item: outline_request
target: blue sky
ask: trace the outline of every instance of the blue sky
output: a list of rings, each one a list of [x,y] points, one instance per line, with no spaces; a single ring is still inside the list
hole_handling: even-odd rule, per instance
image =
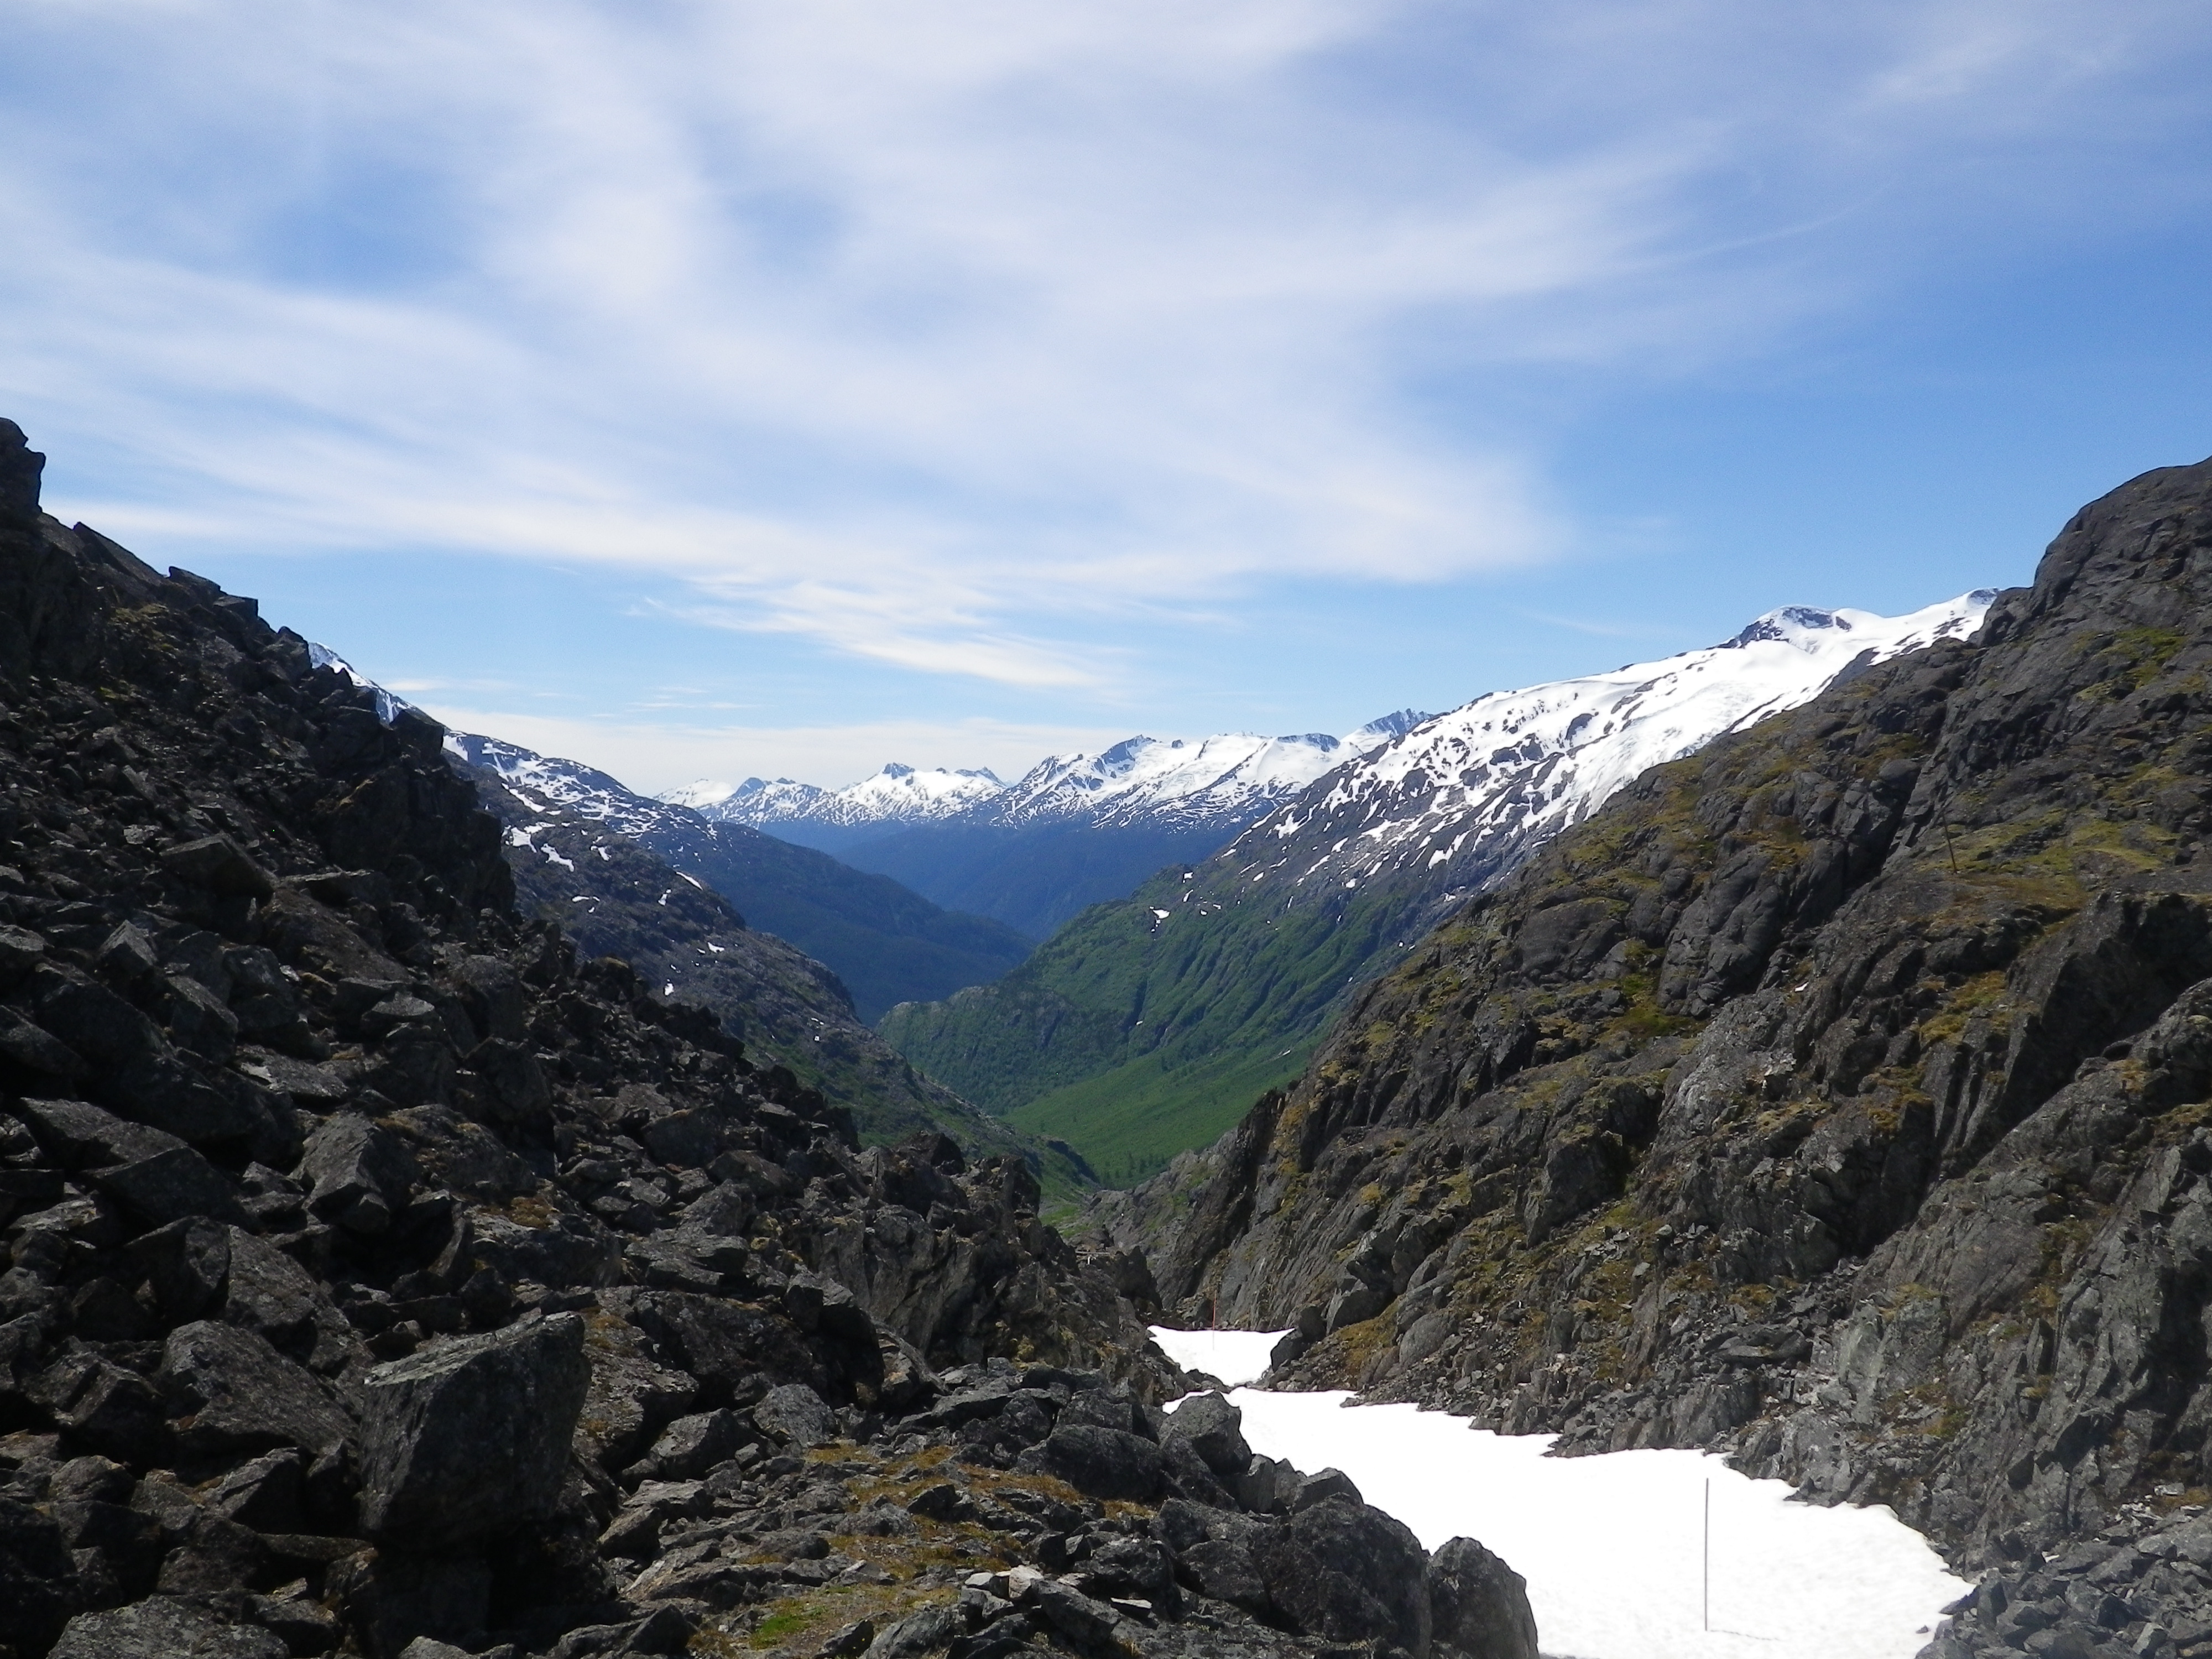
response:
[[[2018,583],[2072,508],[2139,471],[2212,453],[2212,13],[2186,4],[1870,3],[1820,9],[1716,0],[1535,6],[1286,0],[609,4],[0,0],[0,407],[49,453],[49,507],[228,585],[453,722],[600,764],[644,788],[757,772],[839,784],[890,760],[1019,769],[1042,754],[1143,732],[1310,731],[1709,643],[1784,602],[1907,610],[1975,586]]]

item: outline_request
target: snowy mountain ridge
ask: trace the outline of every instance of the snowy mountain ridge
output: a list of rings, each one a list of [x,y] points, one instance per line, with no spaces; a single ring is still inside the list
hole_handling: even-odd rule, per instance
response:
[[[1103,750],[1048,756],[1010,786],[986,769],[922,770],[894,763],[873,776],[836,790],[791,781],[750,778],[735,786],[702,780],[659,798],[714,819],[744,823],[757,828],[889,831],[920,824],[957,822],[979,826],[1022,827],[1055,823],[1105,828],[1141,823],[1176,828],[1218,822],[1233,826],[1270,801],[1292,797],[1336,766],[1396,738],[1425,717],[1407,709],[1381,718],[1342,736],[1318,732],[1276,736],[1229,732],[1198,738],[1133,737]]]
[[[1514,849],[1546,839],[1587,817],[1620,788],[1650,767],[1689,755],[1720,736],[1803,702],[1871,665],[1944,639],[1966,639],[1978,629],[1996,590],[1981,589],[1899,617],[1790,605],[1765,613],[1724,643],[1649,663],[1484,696],[1419,726],[1377,752],[1339,771],[1330,785],[1277,811],[1247,830],[1235,848],[1246,881],[1286,874],[1293,884],[1352,887],[1388,872],[1452,865],[1491,872],[1510,862]]]

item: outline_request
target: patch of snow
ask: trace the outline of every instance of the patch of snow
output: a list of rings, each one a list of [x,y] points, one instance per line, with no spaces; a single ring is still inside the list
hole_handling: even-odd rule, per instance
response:
[[[1349,1406],[1346,1393],[1271,1393],[1240,1388],[1231,1394],[1253,1449],[1311,1472],[1334,1466],[1351,1477],[1368,1501],[1404,1522],[1431,1550],[1457,1534],[1479,1539],[1526,1579],[1544,1653],[1594,1659],[1911,1659],[1926,1644],[1941,1608],[1968,1587],[1948,1571],[1930,1545],[1885,1507],[1825,1507],[1794,1502],[1787,1483],[1741,1476],[1717,1455],[1682,1450],[1640,1450],[1570,1458],[1546,1457],[1552,1436],[1506,1437],[1468,1428],[1465,1419],[1406,1405]],[[1701,1597],[1707,1483],[1711,1492],[1711,1626],[1705,1629]]]
[[[1266,1370],[1273,1347],[1286,1331],[1262,1332],[1211,1330],[1179,1330],[1156,1325],[1149,1328],[1155,1341],[1175,1364],[1184,1370],[1200,1371],[1233,1386],[1256,1381]]]

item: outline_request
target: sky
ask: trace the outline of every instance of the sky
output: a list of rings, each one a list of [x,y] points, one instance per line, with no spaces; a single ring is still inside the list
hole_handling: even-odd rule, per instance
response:
[[[1904,611],[1975,586],[2019,584],[2073,509],[2140,471],[2212,453],[2212,10],[2161,0],[2100,9],[2031,0],[1783,7],[1747,0],[1595,0],[1560,6],[1348,0],[814,0],[811,2],[0,0],[0,405],[48,455],[48,508],[220,582],[453,724],[589,762],[645,790],[750,774],[842,785],[890,761],[1021,771],[1042,755],[1147,733],[1346,732],[1371,718],[1708,645],[1784,603]]]

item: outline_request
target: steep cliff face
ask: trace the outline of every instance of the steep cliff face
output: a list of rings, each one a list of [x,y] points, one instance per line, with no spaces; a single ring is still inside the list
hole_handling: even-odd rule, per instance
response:
[[[1224,1322],[1299,1327],[1281,1356],[1289,1376],[1443,1404],[1515,1430],[1562,1429],[1580,1447],[1717,1443],[1819,1493],[1889,1501],[1972,1560],[1997,1560],[2103,1528],[2148,1528],[2154,1506],[2203,1503],[2212,1307],[2212,874],[2201,860],[2212,768],[2212,464],[2150,472],[2081,512],[2051,547],[2033,588],[2002,595],[1975,642],[1936,644],[1641,780],[1495,892],[1476,899],[1358,1000],[1291,1089],[1265,1097],[1232,1134],[1094,1217],[1102,1231],[1147,1244],[1167,1297],[1217,1299]]]
[[[861,1150],[848,1111],[780,1068],[758,1069],[704,1008],[662,998],[622,960],[583,961],[558,927],[518,916],[499,825],[441,757],[441,729],[407,710],[386,725],[374,696],[209,581],[155,572],[96,533],[37,515],[37,457],[0,421],[0,1654],[76,1658],[532,1656],[1093,1651],[1301,1656],[1389,1641],[1417,1659],[1454,1659],[1516,1610],[1524,1642],[1473,1652],[1533,1659],[1518,1583],[1463,1540],[1430,1559],[1403,1527],[1248,1452],[1225,1401],[1169,1423],[1153,1402],[1182,1386],[1116,1284],[1144,1291],[1132,1261],[1086,1262],[1036,1216],[1038,1186],[1019,1158],[970,1162],[942,1135]]]

